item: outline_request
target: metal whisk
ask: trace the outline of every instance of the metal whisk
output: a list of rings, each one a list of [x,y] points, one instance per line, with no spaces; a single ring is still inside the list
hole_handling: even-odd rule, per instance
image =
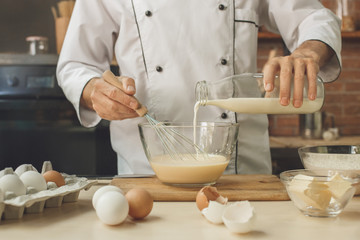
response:
[[[166,125],[164,122],[160,122],[155,119],[148,114],[148,110],[144,105],[140,104],[140,108],[135,110],[140,117],[145,117],[151,126],[155,131],[160,140],[163,147],[167,154],[174,160],[181,160],[190,159],[199,160],[199,155],[203,159],[207,159],[207,153],[197,145],[191,140],[171,127]],[[110,70],[106,70],[103,74],[104,80],[112,85],[117,87],[122,90],[124,90],[122,83]]]

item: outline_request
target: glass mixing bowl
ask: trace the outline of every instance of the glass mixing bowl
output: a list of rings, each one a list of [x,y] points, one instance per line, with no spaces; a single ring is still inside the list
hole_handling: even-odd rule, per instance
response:
[[[236,144],[239,128],[239,123],[213,122],[198,122],[194,127],[192,123],[169,123],[167,122],[156,125],[152,125],[148,123],[139,124],[139,131],[142,144],[146,155],[156,175],[162,183],[185,186],[208,185],[214,184],[224,171],[228,164]]]

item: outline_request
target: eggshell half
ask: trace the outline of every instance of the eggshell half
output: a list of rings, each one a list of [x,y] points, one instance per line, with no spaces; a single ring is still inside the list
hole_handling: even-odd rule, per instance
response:
[[[224,197],[219,194],[216,188],[217,187],[205,186],[207,187],[203,187],[197,194],[196,199],[196,203],[199,210],[202,211],[203,209],[208,207],[210,201],[216,201],[222,204],[226,204],[227,202],[227,198]]]
[[[208,221],[215,224],[219,224],[223,223],[223,218],[222,218],[225,208],[226,210],[227,205],[225,204],[220,203],[216,201],[210,201],[208,207],[203,209],[201,212]]]
[[[223,221],[225,225],[231,232],[238,233],[245,233],[249,232],[253,229],[255,218],[254,208],[251,205],[248,201],[242,201],[240,202],[236,202],[232,204],[231,204],[224,210],[223,217]]]

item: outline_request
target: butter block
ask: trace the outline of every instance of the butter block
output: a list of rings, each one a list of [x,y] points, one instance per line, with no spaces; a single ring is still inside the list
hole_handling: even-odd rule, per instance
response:
[[[331,200],[332,194],[330,190],[329,192],[328,185],[315,179],[308,185],[309,188],[304,191],[304,194],[312,200],[313,202],[312,206],[313,206],[319,209],[324,210],[328,207]]]
[[[328,187],[330,192],[331,192],[333,197],[339,201],[352,186],[351,182],[346,180],[341,176],[338,173],[333,176],[332,177],[329,182],[326,183]]]
[[[328,207],[331,200],[332,195],[329,190],[329,186],[313,177],[300,174],[297,174],[292,180],[289,185],[289,191],[298,198],[299,198],[308,206],[312,206],[319,209],[323,210]]]
[[[288,189],[291,194],[297,198],[301,199],[306,205],[313,205],[314,203],[314,201],[306,195],[305,196],[305,191],[307,190],[309,185],[313,180],[314,178],[312,177],[300,174],[294,176],[292,180],[289,184],[289,189]]]

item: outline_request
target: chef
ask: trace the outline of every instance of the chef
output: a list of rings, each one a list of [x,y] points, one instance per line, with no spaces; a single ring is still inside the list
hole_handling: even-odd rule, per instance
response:
[[[340,53],[341,46],[340,23],[336,16],[317,1],[311,0],[180,0],[77,0],[59,59],[57,71],[57,78],[65,94],[76,110],[81,124],[86,127],[96,126],[101,119],[111,120],[110,127],[112,147],[118,155],[118,174],[149,174],[153,173],[144,153],[139,137],[137,125],[147,120],[143,117],[139,117],[134,110],[139,106],[133,95],[148,108],[149,114],[160,121],[192,121],[195,101],[195,83],[202,80],[211,81],[218,80],[232,75],[256,71],[257,42],[259,26],[264,25],[268,30],[281,35],[288,49],[293,53],[289,56],[273,58],[264,66],[265,90],[271,91],[275,74],[279,74],[281,81],[281,105],[289,104],[289,94],[290,82],[293,75],[295,92],[293,105],[300,107],[302,103],[302,87],[307,76],[311,88],[309,97],[315,99],[313,84],[317,75],[327,82],[333,81],[339,76],[341,66]],[[269,150],[268,120],[266,115],[237,114],[220,109],[202,107],[198,114],[198,121],[223,121],[240,122],[240,132],[235,157],[229,164],[226,173],[271,174],[271,162]],[[101,77],[103,72],[108,69],[114,57],[117,61],[125,90],[123,91],[105,82]]]

